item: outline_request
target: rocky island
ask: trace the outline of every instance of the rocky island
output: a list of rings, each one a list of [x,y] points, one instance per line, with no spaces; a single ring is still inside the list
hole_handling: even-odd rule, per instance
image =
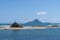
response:
[[[11,26],[11,27],[16,28],[20,28],[21,26],[21,28],[23,27],[16,22],[14,22]]]

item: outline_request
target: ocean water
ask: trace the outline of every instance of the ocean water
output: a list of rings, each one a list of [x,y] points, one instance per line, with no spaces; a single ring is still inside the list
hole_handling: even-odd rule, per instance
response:
[[[24,30],[0,30],[0,40],[60,40],[60,28],[51,28],[49,29],[36,29]]]

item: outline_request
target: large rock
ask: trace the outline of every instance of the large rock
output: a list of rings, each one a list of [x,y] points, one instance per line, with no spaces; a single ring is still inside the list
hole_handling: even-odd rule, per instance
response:
[[[23,27],[20,25],[16,22],[15,22],[10,26],[13,27]]]

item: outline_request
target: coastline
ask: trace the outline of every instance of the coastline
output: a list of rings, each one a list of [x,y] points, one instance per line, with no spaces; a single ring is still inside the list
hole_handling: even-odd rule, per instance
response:
[[[1,27],[0,30],[16,30],[25,29],[23,30],[30,29],[47,29],[47,27],[27,27],[17,28],[5,27]]]
[[[12,28],[7,26],[5,27],[1,27],[0,30],[21,30],[19,29],[23,30],[32,29],[50,29],[46,27],[28,27],[16,28]],[[60,27],[50,27],[53,28],[60,28]]]

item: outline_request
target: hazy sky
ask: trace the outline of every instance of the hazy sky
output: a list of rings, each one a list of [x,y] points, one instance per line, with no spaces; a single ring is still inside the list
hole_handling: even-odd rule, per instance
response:
[[[20,23],[23,23],[34,20],[35,19],[37,19],[43,22],[60,22],[60,0],[0,0],[0,23],[11,23],[15,21],[15,20]]]

